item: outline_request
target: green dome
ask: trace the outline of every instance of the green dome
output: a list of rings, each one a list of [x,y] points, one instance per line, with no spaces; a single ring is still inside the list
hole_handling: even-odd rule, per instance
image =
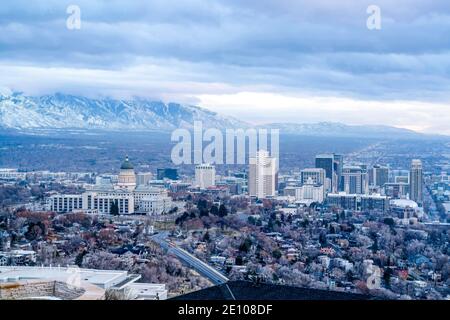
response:
[[[121,166],[120,169],[134,169],[134,168],[130,161],[129,160],[128,156],[127,156]]]

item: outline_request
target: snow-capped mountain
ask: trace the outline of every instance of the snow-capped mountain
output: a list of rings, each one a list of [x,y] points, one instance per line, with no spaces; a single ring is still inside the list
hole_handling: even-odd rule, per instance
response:
[[[35,97],[3,90],[0,90],[0,128],[5,129],[27,130],[34,129],[100,129],[104,130],[153,131],[170,131],[176,128],[192,128],[194,121],[202,121],[204,128],[216,128],[220,129],[233,128],[248,128],[253,126],[245,122],[231,117],[227,117],[200,107],[173,103],[167,103],[142,99],[126,100],[104,99],[95,99],[59,93]],[[254,128],[279,129],[281,134],[288,134],[318,136],[363,137],[395,138],[400,137],[418,137],[422,134],[409,130],[386,126],[358,126],[332,122],[320,122],[318,123],[274,123],[257,126]]]
[[[62,129],[69,128],[117,130],[121,129],[134,130],[172,130],[176,128],[190,128],[194,121],[202,121],[205,127],[220,128],[226,128],[247,127],[247,124],[231,117],[225,117],[211,111],[195,106],[182,105],[177,103],[165,103],[158,101],[152,101],[140,99],[129,100],[95,99],[58,93],[53,95],[48,95],[36,97],[28,96],[18,93],[0,93],[0,127],[11,129],[34,129],[49,128]]]
[[[293,134],[311,136],[325,136],[348,137],[369,137],[386,138],[409,137],[414,137],[423,136],[420,133],[406,129],[381,125],[350,125],[334,122],[320,122],[316,123],[273,123],[265,125],[265,128],[276,128],[286,134]]]

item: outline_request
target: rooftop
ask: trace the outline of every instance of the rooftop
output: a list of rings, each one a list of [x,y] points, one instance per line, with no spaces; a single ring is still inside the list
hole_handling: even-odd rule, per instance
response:
[[[134,167],[130,161],[129,160],[128,156],[127,155],[123,163],[122,164],[120,169],[124,169],[125,170],[130,169],[134,169]]]
[[[215,286],[204,289],[173,298],[175,300],[364,300],[375,299],[367,295],[343,292],[314,289],[290,286],[269,284],[261,283],[257,284],[247,281],[231,281],[227,283]]]

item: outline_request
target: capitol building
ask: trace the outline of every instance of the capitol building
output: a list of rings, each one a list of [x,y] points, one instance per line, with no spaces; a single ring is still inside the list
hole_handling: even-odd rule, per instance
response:
[[[83,211],[87,213],[98,214],[119,214],[123,215],[132,214],[137,214],[158,215],[166,213],[173,208],[172,200],[165,189],[143,184],[137,185],[136,180],[136,174],[133,166],[128,157],[126,157],[120,168],[120,171],[117,183],[107,182],[98,182],[94,185],[88,186],[83,194],[58,194],[48,197],[46,201],[47,210],[53,211],[59,213],[77,211]]]

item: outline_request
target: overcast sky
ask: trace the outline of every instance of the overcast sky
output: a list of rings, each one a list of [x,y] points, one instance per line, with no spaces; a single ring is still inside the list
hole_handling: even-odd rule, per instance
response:
[[[3,0],[0,6],[0,87],[32,94],[63,92],[98,97],[129,98],[135,96],[195,104],[254,123],[336,121],[352,124],[385,124],[427,132],[450,134],[450,2],[446,0],[265,0],[156,0],[152,1],[84,0]],[[377,5],[381,10],[381,30],[369,30],[366,26],[368,5]],[[78,5],[81,11],[81,29],[67,29],[67,6]]]

